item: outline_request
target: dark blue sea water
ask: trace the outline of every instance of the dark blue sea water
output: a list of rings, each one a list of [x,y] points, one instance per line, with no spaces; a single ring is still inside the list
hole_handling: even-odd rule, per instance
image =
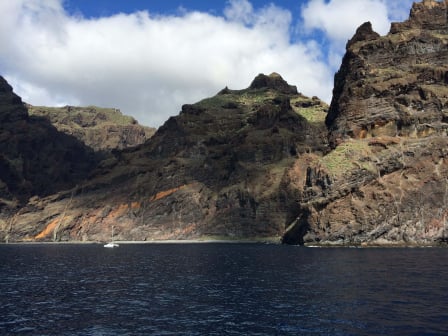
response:
[[[258,244],[168,244],[122,245],[116,249],[106,249],[99,245],[0,245],[0,335],[448,335],[448,249],[324,249]]]

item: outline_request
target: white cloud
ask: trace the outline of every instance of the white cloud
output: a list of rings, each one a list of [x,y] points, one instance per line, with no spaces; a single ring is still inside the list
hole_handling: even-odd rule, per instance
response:
[[[224,15],[228,20],[233,21],[240,22],[244,24],[251,24],[254,18],[253,13],[253,6],[249,1],[245,0],[229,0],[230,6],[226,7],[224,11]]]
[[[316,31],[324,36],[324,41],[327,57],[327,62],[330,68],[336,71],[340,64],[343,55],[345,51],[346,42],[353,36],[357,28],[363,23],[367,21],[371,22],[374,30],[382,35],[387,34],[393,21],[402,21],[408,18],[409,13],[413,0],[396,0],[392,1],[382,0],[309,0],[302,8],[302,27],[301,31],[310,35]]]
[[[373,25],[374,30],[381,34],[386,34],[390,27],[390,23],[388,19],[388,14],[386,5],[383,1],[375,0],[332,0],[329,2],[322,0],[311,0],[303,9],[302,15],[304,19],[305,27],[309,29],[319,29],[324,31],[326,35],[331,41],[338,42],[346,42],[354,33],[357,27],[367,21],[371,21]]]
[[[331,67],[324,58],[317,42],[298,39],[292,44],[290,32],[293,22],[292,13],[272,4],[256,11],[248,0],[231,0],[222,16],[184,10],[176,16],[153,16],[146,11],[91,19],[70,15],[64,11],[61,0],[0,0],[0,46],[0,73],[8,79],[25,101],[37,105],[53,105],[58,104],[111,106],[119,108],[125,113],[133,116],[142,124],[159,126],[171,115],[177,115],[183,103],[192,103],[216,93],[225,86],[236,89],[246,88],[258,73],[277,72],[306,95],[317,95],[329,102],[331,97],[332,81]],[[374,16],[384,26],[383,17],[387,12],[383,2],[371,0],[333,0],[328,4],[320,0],[311,0],[304,10],[310,17],[305,21],[309,29],[324,30],[335,42],[353,34],[356,19],[345,20],[358,12],[343,6],[343,2],[351,2],[358,10],[381,11]],[[343,24],[337,24],[337,13],[343,13]],[[346,21],[353,21],[350,26]]]
[[[296,84],[303,93],[319,95],[328,100],[331,89],[331,75],[325,65],[316,56],[316,51],[307,44],[289,44],[289,29],[291,22],[291,13],[273,5],[255,11],[247,0],[233,0],[225,10],[225,17],[196,12],[185,12],[179,16],[152,16],[146,12],[91,19],[69,16],[63,9],[60,1],[17,0],[13,2],[0,1],[0,10],[8,20],[1,23],[0,42],[3,47],[0,51],[0,69],[24,100],[33,104],[51,105],[61,103],[120,107],[124,113],[132,115],[143,124],[159,126],[171,115],[176,115],[183,103],[191,103],[214,94],[226,85],[237,89],[247,87],[258,73],[280,72],[292,84]]]

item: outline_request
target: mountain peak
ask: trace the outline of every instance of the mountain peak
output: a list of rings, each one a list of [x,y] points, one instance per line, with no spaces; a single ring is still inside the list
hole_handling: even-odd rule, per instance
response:
[[[282,79],[281,75],[275,72],[273,72],[268,76],[271,78],[280,78]]]
[[[448,8],[448,0],[439,1],[433,0],[424,0],[421,2],[414,2],[410,12],[410,16],[408,20],[402,23],[392,23],[391,29],[390,33],[399,33],[413,28],[417,28],[433,30],[442,30],[446,31],[448,22],[448,16],[447,12]]]
[[[283,93],[290,94],[297,94],[297,87],[290,85],[277,73],[273,72],[268,76],[263,74],[259,74],[252,82],[249,89],[258,89],[267,88],[276,90]]]
[[[367,22],[363,23],[356,31],[355,35],[348,41],[347,46],[348,47],[359,41],[362,41],[373,40],[381,36],[373,30],[371,22]]]

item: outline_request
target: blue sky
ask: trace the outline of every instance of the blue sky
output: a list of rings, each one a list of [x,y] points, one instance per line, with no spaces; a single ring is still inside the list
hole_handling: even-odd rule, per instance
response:
[[[255,76],[261,73],[279,72],[291,85],[296,85],[301,92],[310,96],[315,95],[330,102],[334,73],[339,67],[347,40],[352,36],[359,25],[369,20],[379,34],[387,34],[391,22],[406,20],[413,0],[237,0],[219,1],[167,0],[161,1],[137,0],[0,0],[1,17],[0,24],[0,74],[8,80],[23,100],[34,105],[60,106],[65,105],[94,105],[119,108],[123,113],[134,116],[141,124],[159,127],[170,116],[178,114],[182,104],[192,103],[215,94],[225,86],[235,89],[246,88]]]
[[[88,17],[109,16],[121,12],[129,14],[141,10],[146,10],[151,13],[165,15],[176,15],[184,9],[191,11],[200,11],[220,15],[224,9],[228,5],[228,1],[175,0],[159,0],[157,1],[151,0],[66,0],[64,4],[65,8],[72,14],[81,13]],[[299,11],[301,6],[306,1],[300,0],[288,0],[276,1],[254,0],[250,2],[254,8],[261,8],[272,2],[293,11]]]

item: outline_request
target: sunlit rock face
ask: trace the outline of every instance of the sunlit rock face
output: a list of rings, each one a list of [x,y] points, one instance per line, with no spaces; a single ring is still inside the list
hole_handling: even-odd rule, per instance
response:
[[[448,66],[446,62],[448,55],[448,39],[447,6],[445,2],[425,1],[413,5],[409,19],[402,23],[393,23],[388,35],[381,37],[372,30],[370,23],[363,24],[348,43],[342,65],[335,78],[334,95],[326,122],[330,130],[330,141],[333,146],[348,138],[363,138],[381,135],[418,137],[445,130],[447,126],[448,84]]]
[[[333,150],[321,159],[317,159],[310,167],[304,195],[300,202],[301,213],[285,235],[285,241],[314,244],[319,242],[345,244],[432,244],[446,241],[447,231],[446,217],[448,213],[447,155],[448,103],[448,46],[447,3],[428,0],[414,4],[408,20],[402,23],[394,23],[386,36],[380,36],[373,31],[370,23],[362,24],[347,45],[347,50],[340,69],[335,77],[333,97],[326,121],[329,132],[329,142]]]

